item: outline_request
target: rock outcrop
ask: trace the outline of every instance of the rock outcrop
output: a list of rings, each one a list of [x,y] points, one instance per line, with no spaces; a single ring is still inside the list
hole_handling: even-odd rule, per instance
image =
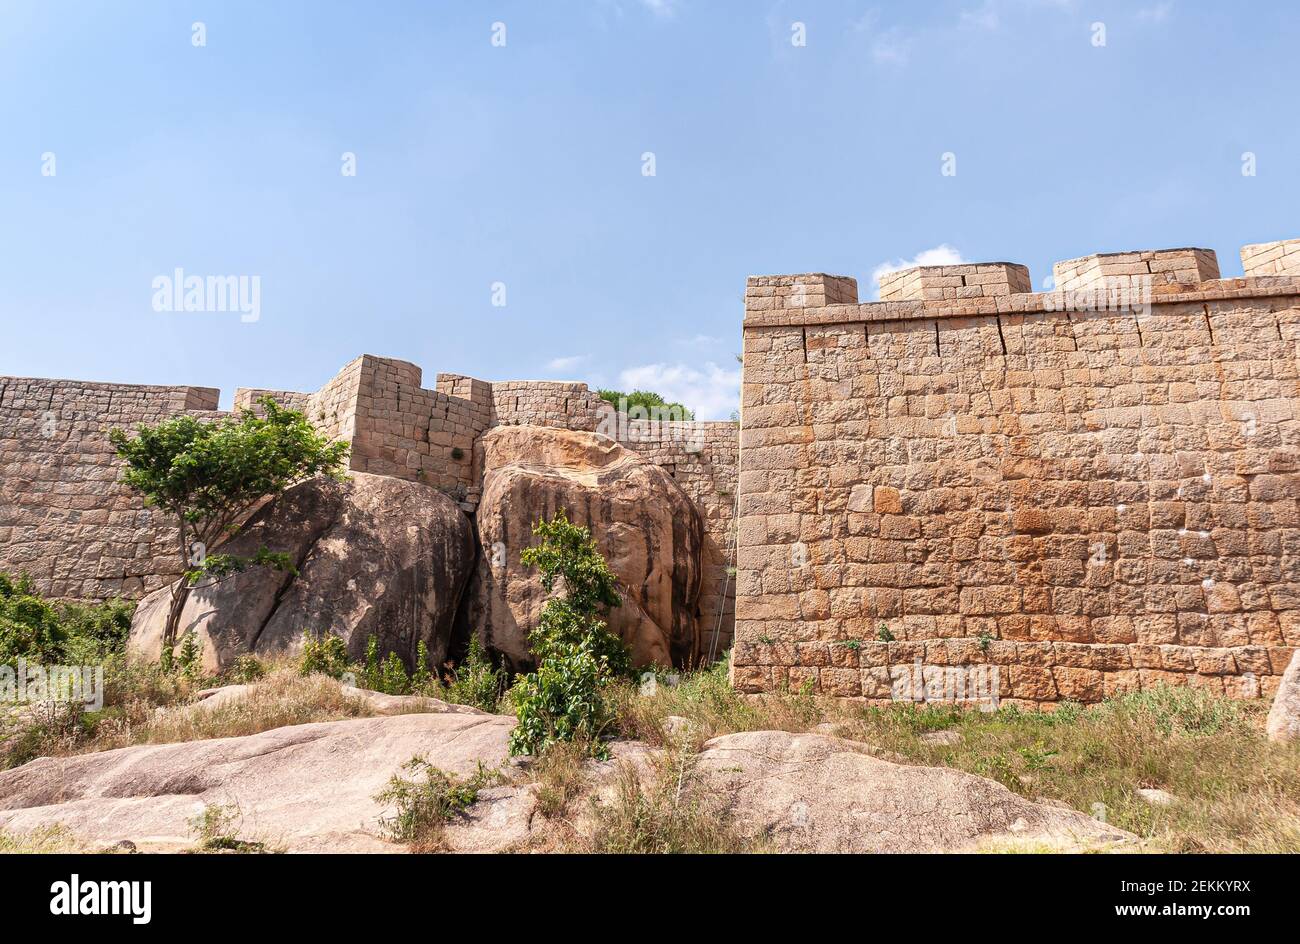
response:
[[[1282,677],[1266,722],[1266,731],[1270,740],[1281,743],[1289,743],[1300,740],[1300,650],[1297,650],[1293,655]]]
[[[136,747],[62,758],[43,758],[0,774],[0,829],[19,834],[59,824],[81,839],[109,843],[127,839],[143,849],[179,849],[194,846],[197,837],[190,822],[205,806],[220,805],[237,812],[237,838],[295,851],[403,851],[383,838],[379,817],[390,814],[373,799],[402,765],[418,754],[442,770],[465,776],[474,774],[480,761],[489,768],[504,764],[513,718],[484,714],[424,713],[296,725],[249,736]]]
[[[487,644],[502,654],[513,669],[531,665],[526,631],[536,623],[546,597],[535,572],[520,563],[520,552],[533,542],[532,530],[537,521],[564,510],[572,522],[588,527],[618,580],[624,604],[610,613],[609,627],[629,645],[635,664],[686,665],[698,657],[696,606],[700,587],[703,526],[698,510],[666,472],[609,439],[598,434],[528,426],[498,427],[480,438],[475,459],[484,484],[476,518],[482,558],[475,577],[468,623],[484,632]]]
[[[1133,840],[1134,836],[1075,811],[1028,801],[991,780],[951,769],[900,765],[870,756],[862,743],[822,735],[761,731],[727,735],[707,741],[696,762],[695,775],[705,795],[720,800],[743,834],[766,835],[777,851],[833,853],[971,851],[1005,844],[1073,851]]]
[[[353,473],[345,483],[320,478],[294,486],[258,510],[240,532],[219,549],[223,552],[252,556],[261,546],[290,555],[298,575],[261,567],[192,590],[181,618],[180,633],[193,629],[203,642],[205,665],[222,669],[242,653],[267,654],[294,650],[304,630],[343,636],[354,659],[363,657],[368,635],[376,634],[382,652],[394,651],[411,667],[419,641],[425,642],[435,666],[446,658],[456,613],[476,558],[471,522],[452,499],[429,486],[386,476]],[[132,625],[130,646],[152,658],[158,654],[170,598],[170,588],[162,588],[142,600]]]
[[[406,761],[417,755],[444,771],[470,777],[482,766],[500,773],[501,783],[481,790],[475,803],[449,821],[443,838],[449,851],[486,852],[586,848],[597,838],[599,810],[618,802],[625,774],[652,790],[662,750],[634,741],[614,743],[611,761],[586,761],[582,791],[560,823],[538,812],[539,788],[529,758],[507,758],[512,716],[439,712],[403,714],[289,726],[248,736],[134,747],[69,757],[43,758],[0,774],[0,830],[17,835],[59,826],[81,842],[102,844],[128,842],[146,851],[191,849],[198,841],[192,821],[206,806],[221,806],[237,814],[230,835],[288,851],[397,852],[405,849],[385,840],[380,818],[390,814],[374,798]],[[1136,837],[1068,808],[1029,801],[986,779],[951,769],[909,766],[871,757],[865,744],[822,735],[761,731],[722,736],[705,743],[686,784],[742,835],[778,852],[952,852],[1003,849],[1090,851],[1130,846]]]

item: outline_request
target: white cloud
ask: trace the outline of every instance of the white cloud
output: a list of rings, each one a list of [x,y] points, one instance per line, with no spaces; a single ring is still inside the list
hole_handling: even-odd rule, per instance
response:
[[[673,364],[656,363],[627,368],[620,373],[620,387],[627,391],[638,389],[656,392],[670,402],[678,402],[695,411],[696,418],[702,420],[728,419],[739,407],[741,376],[739,365],[733,370],[725,369],[710,361],[700,369],[680,363]]]
[[[676,12],[678,4],[677,0],[641,0],[641,4],[657,16],[668,17],[673,16]]]
[[[1160,23],[1166,21],[1174,8],[1173,0],[1164,0],[1152,6],[1140,9],[1135,13],[1138,20],[1144,22]]]
[[[546,366],[549,371],[564,371],[572,369],[576,367],[588,359],[588,355],[578,355],[559,357],[553,359],[548,362]]]
[[[916,266],[956,265],[965,262],[960,251],[945,242],[938,246],[921,251],[911,260],[900,259],[882,262],[872,270],[871,289],[874,297],[878,297],[879,291],[878,279],[884,274]]]
[[[898,28],[891,28],[875,38],[872,43],[871,50],[873,61],[882,65],[905,65],[910,58],[911,40]]]
[[[870,34],[872,38],[869,49],[872,59],[878,65],[901,66],[906,64],[910,58],[911,38],[904,30],[896,26],[878,30],[880,15],[878,10],[872,8],[856,21],[852,28],[857,32]]]
[[[999,8],[995,0],[987,0],[978,8],[963,11],[960,16],[961,21],[964,26],[986,30],[996,30],[1000,24]]]
[[[722,343],[722,339],[718,337],[704,334],[698,334],[692,337],[679,339],[678,343],[685,346],[696,347],[700,347],[716,345]]]

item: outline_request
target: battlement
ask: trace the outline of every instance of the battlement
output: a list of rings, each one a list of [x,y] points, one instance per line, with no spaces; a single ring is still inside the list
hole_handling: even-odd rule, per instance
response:
[[[1028,268],[1024,266],[1010,263],[982,263],[938,266],[918,266],[883,274],[879,277],[880,297],[881,302],[913,300],[949,300],[984,297],[1004,296],[1032,291]]]
[[[1149,279],[1152,283],[1193,285],[1219,279],[1219,269],[1216,255],[1212,250],[1193,248],[1095,254],[1054,263],[1053,274],[1055,290],[1068,291],[1131,284],[1134,279]]]
[[[1247,245],[1242,247],[1240,251],[1245,275],[1249,277],[1272,276],[1300,276],[1300,238],[1280,241]]]
[[[856,278],[818,273],[749,277],[746,287],[746,311],[763,312],[822,307],[826,306],[855,304],[858,299]]]
[[[952,320],[972,317],[1096,310],[1107,305],[1107,296],[1119,296],[1125,305],[1166,305],[1252,299],[1293,294],[1300,276],[1300,239],[1242,247],[1246,277],[1222,279],[1214,251],[1196,248],[1097,254],[1054,263],[1054,291],[1034,292],[1027,267],[1007,262],[915,267],[881,275],[881,299],[876,302],[857,302],[854,278],[819,274],[752,276],[747,280],[744,325],[750,327]]]

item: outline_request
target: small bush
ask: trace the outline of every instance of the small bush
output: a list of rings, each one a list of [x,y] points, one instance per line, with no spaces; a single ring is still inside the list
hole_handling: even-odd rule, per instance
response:
[[[372,634],[367,641],[366,659],[360,674],[360,684],[363,688],[392,695],[405,695],[410,693],[411,681],[401,660],[395,652],[389,652],[386,657],[380,659],[377,638]]]
[[[505,690],[506,679],[504,671],[494,667],[476,633],[471,637],[468,650],[462,663],[447,674],[444,688],[435,694],[449,702],[469,705],[491,713],[497,710]]]
[[[620,854],[684,854],[737,853],[761,851],[761,845],[742,836],[725,814],[692,786],[690,780],[692,757],[672,751],[662,761],[653,782],[646,786],[630,764],[620,768],[613,802],[597,809],[596,827],[591,844],[594,852]]]
[[[238,807],[231,805],[208,804],[194,817],[187,821],[198,840],[197,851],[204,852],[262,853],[270,851],[263,842],[238,838],[237,827],[242,815]]]
[[[304,631],[299,659],[299,673],[304,676],[315,674],[322,674],[338,680],[352,668],[346,645],[341,637],[328,633],[315,637]]]
[[[249,684],[259,680],[267,675],[267,666],[256,657],[250,654],[246,654],[238,657],[226,671],[225,676],[232,684]]]
[[[608,757],[603,741],[614,720],[613,710],[603,695],[609,681],[608,667],[586,646],[580,644],[562,652],[552,651],[541,663],[536,672],[520,677],[509,693],[517,718],[517,723],[510,736],[510,754],[538,754],[555,742],[579,742],[589,745],[594,756]]]
[[[480,762],[474,775],[467,779],[446,772],[432,765],[420,755],[403,764],[402,769],[407,775],[395,774],[383,791],[375,796],[376,803],[397,807],[393,815],[380,818],[380,826],[385,836],[395,842],[411,845],[418,851],[433,851],[440,846],[443,829],[453,817],[473,804],[482,788],[499,780],[499,774],[484,767]]]

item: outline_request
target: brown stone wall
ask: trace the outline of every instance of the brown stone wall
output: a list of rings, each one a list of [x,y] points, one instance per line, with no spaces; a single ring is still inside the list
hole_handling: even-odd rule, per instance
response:
[[[487,426],[490,418],[483,404],[421,387],[421,368],[407,362],[367,355],[361,358],[352,447],[351,469],[424,482],[465,500],[471,487],[471,470],[474,442]]]
[[[364,355],[352,361],[315,393],[247,388],[236,390],[234,407],[257,409],[256,401],[267,394],[286,407],[302,411],[322,435],[350,443],[350,469],[425,482],[459,498],[465,511],[475,510],[479,495],[472,468],[475,440],[490,426],[527,424],[606,432],[668,470],[699,507],[706,523],[705,561],[698,619],[718,655],[727,650],[732,634],[734,587],[731,571],[737,447],[737,429],[730,423],[648,425],[613,421],[610,408],[582,383],[489,382],[454,374],[439,374],[435,391],[423,388],[420,367],[403,361]],[[117,595],[136,598],[176,577],[174,528],[158,527],[136,496],[116,483],[121,470],[105,437],[109,427],[156,422],[182,411],[214,416],[219,391],[192,387],[154,387],[0,378],[0,570],[31,573],[42,592],[59,597],[99,599]]]
[[[734,680],[746,692],[808,684],[821,693],[882,700],[898,696],[891,686],[907,668],[996,665],[999,697],[1030,704],[1067,699],[1087,701],[1162,681],[1203,686],[1235,696],[1270,695],[1300,636],[1300,385],[1300,281],[1273,277],[1158,286],[1149,311],[1066,312],[1060,296],[1019,293],[997,297],[797,308],[750,305],[745,324]],[[751,280],[750,301],[767,299],[768,278]],[[1209,266],[1190,251],[1184,263]]]
[[[129,490],[118,483],[120,468],[106,437],[108,429],[155,422],[182,412],[216,410],[218,390],[185,386],[139,386],[6,377],[0,379],[0,571],[30,574],[42,592],[58,597],[97,599],[118,595],[137,597],[164,584],[178,573],[175,529],[162,525]]]
[[[491,382],[493,404],[492,425],[528,425],[547,426],[578,430],[595,431],[605,402],[584,383],[573,382],[523,381]]]

